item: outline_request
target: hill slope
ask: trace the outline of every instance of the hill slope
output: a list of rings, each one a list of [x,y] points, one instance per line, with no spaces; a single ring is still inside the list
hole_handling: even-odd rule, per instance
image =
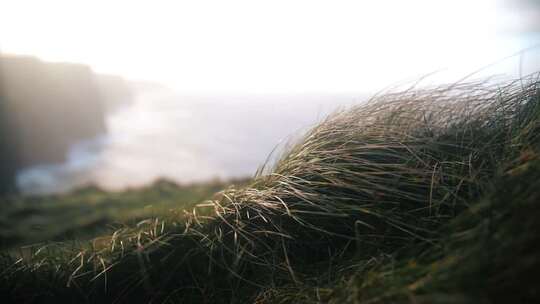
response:
[[[319,303],[533,303],[539,300],[535,275],[540,269],[538,254],[538,213],[540,169],[540,89],[537,75],[514,83],[494,85],[484,83],[460,84],[428,89],[411,90],[377,97],[362,105],[334,114],[311,131],[271,169],[256,177],[249,185],[221,192],[212,200],[171,216],[151,219],[88,242],[60,244],[25,249],[18,254],[4,255],[1,288],[11,302],[35,303],[65,301],[88,303],[128,302],[133,303]]]

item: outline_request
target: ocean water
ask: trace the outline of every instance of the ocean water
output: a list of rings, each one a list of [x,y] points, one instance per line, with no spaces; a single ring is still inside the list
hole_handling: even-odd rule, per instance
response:
[[[133,103],[107,115],[108,134],[78,143],[71,148],[64,163],[37,166],[23,170],[18,174],[17,183],[22,192],[28,194],[41,194],[63,192],[85,185],[92,184],[111,190],[118,190],[147,184],[159,178],[165,178],[181,183],[199,182],[218,178],[222,179],[250,176],[264,163],[272,152],[275,160],[286,146],[296,140],[312,126],[337,109],[359,103],[368,98],[369,93],[319,94],[302,94],[188,95],[165,89],[140,92]],[[464,64],[439,72],[422,81],[426,84],[448,83],[504,74],[508,78],[515,78],[540,71],[540,33],[503,37],[470,50],[470,59],[457,61]],[[404,77],[389,75],[389,85],[395,84]],[[407,87],[417,80],[414,76],[403,83]],[[420,75],[411,71],[411,75]]]
[[[360,94],[275,95],[195,96],[183,95],[166,89],[140,93],[134,102],[107,115],[107,134],[77,143],[70,149],[65,163],[36,166],[20,171],[17,180],[19,188],[26,194],[41,194],[63,192],[85,185],[93,184],[109,190],[118,190],[147,184],[159,178],[166,178],[181,183],[189,183],[217,179],[252,176],[274,151],[274,158],[289,144],[300,137],[307,130],[335,110],[362,101]]]

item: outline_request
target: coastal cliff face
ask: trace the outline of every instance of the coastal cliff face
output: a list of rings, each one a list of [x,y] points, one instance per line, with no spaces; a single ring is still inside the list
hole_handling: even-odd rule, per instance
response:
[[[94,78],[100,93],[100,100],[106,112],[107,111],[112,111],[123,105],[128,104],[132,101],[133,97],[132,86],[131,82],[128,84],[125,79],[119,76],[114,75],[102,74],[96,74]]]
[[[3,170],[0,179],[0,194],[12,188],[16,170],[33,165],[59,162],[63,161],[70,146],[80,140],[87,139],[106,132],[105,113],[115,99],[125,101],[130,98],[129,89],[122,78],[110,76],[98,76],[88,66],[68,63],[46,63],[32,57],[18,56],[1,56],[0,61],[0,77],[1,81],[0,94],[0,129],[2,140],[0,166]]]
[[[14,149],[13,137],[9,130],[11,125],[10,116],[8,113],[6,98],[4,92],[2,75],[0,73],[0,194],[12,192],[15,190],[15,182],[14,177],[16,173],[16,158]]]

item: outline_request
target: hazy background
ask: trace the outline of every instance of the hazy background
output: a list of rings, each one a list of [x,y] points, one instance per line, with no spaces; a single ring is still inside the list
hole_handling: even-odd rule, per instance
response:
[[[250,175],[263,163],[273,148],[293,139],[336,108],[360,102],[373,92],[436,72],[422,83],[427,84],[458,81],[472,73],[471,79],[497,74],[510,78],[540,70],[540,17],[540,1],[318,1],[314,0],[284,1],[69,1],[2,1],[0,5],[0,51],[11,56],[31,55],[40,59],[38,63],[27,57],[22,62],[18,59],[0,59],[0,101],[6,121],[16,116],[20,120],[5,127],[13,137],[14,150],[6,149],[4,164],[15,163],[15,182],[24,193],[45,193],[65,191],[90,182],[112,190],[141,185],[160,177],[166,177],[182,183]],[[47,89],[63,85],[70,88],[51,92]],[[74,99],[82,105],[67,110]],[[53,62],[78,63],[75,73],[73,66]],[[67,132],[81,127],[81,132]],[[91,112],[93,119],[86,120]]]

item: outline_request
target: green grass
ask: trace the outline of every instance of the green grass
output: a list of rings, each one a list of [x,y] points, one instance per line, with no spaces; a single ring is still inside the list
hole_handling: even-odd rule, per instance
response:
[[[331,115],[288,151],[274,167],[265,169],[251,182],[219,192],[210,200],[186,210],[186,205],[178,205],[177,212],[162,213],[89,241],[52,243],[3,254],[0,288],[8,302],[37,303],[62,301],[88,303],[374,303],[536,303],[539,299],[536,276],[540,269],[537,220],[540,198],[540,83],[535,76],[504,84],[470,83],[392,93],[376,97],[366,103]],[[157,191],[151,200],[160,201],[163,195]]]
[[[140,221],[155,217],[168,217],[170,213],[184,209],[190,209],[196,204],[211,198],[217,192],[226,188],[232,183],[245,184],[247,180],[238,179],[226,182],[218,181],[188,185],[179,185],[163,180],[159,180],[148,186],[116,192],[107,192],[95,187],[85,187],[66,194],[56,195],[23,197],[17,196],[5,197],[1,201],[3,207],[0,216],[0,249],[8,249],[37,243],[75,239],[87,239],[101,235],[125,226],[136,224]]]
[[[383,253],[366,258],[336,259],[334,264],[327,266],[329,270],[316,277],[312,277],[298,285],[290,284],[260,293],[261,300],[268,303],[492,303],[537,303],[540,297],[537,276],[540,269],[540,262],[538,257],[540,240],[540,222],[536,219],[540,218],[540,157],[536,154],[533,158],[500,175],[487,195],[441,228],[441,237],[434,246],[416,244],[404,247],[390,254]]]

